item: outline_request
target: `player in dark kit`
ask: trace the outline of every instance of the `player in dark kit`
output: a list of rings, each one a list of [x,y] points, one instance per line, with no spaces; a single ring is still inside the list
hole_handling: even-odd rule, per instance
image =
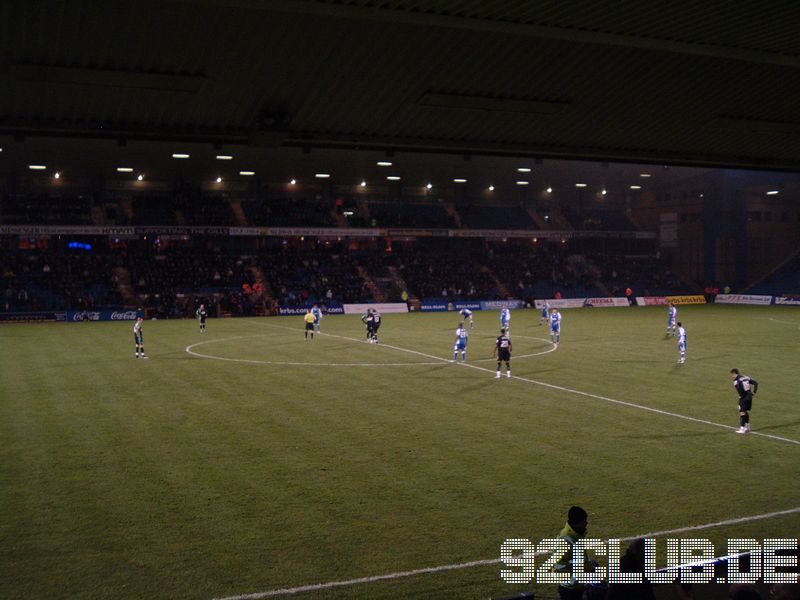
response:
[[[756,394],[758,387],[758,382],[747,375],[741,375],[738,369],[735,368],[730,370],[733,377],[733,384],[739,396],[740,428],[736,430],[737,433],[746,434],[750,432],[749,416],[749,412],[752,408],[753,395]]]
[[[143,328],[142,330],[143,318],[138,316],[133,329],[135,341],[135,356],[138,360],[138,358],[146,359],[149,358],[145,355],[143,343]]]
[[[206,325],[207,311],[204,305],[202,303],[196,312],[196,316],[199,321],[200,332],[203,333],[206,331]]]
[[[362,321],[366,327],[366,336],[369,343],[378,343],[378,338],[377,334],[381,324],[381,316],[376,309],[369,308],[366,313],[362,317]]]
[[[381,315],[376,311],[378,310],[373,310],[373,326],[371,342],[378,344],[378,331],[380,327],[381,323]]]
[[[366,337],[369,342],[372,343],[373,337],[375,332],[374,328],[375,322],[374,318],[373,309],[369,308],[366,313],[362,317],[362,321],[366,327]]]
[[[494,354],[497,358],[497,369],[496,378],[501,378],[501,363],[506,362],[507,377],[510,378],[511,376],[510,362],[511,358],[512,344],[510,339],[506,332],[505,328],[500,330],[501,335],[497,338],[494,350]]]

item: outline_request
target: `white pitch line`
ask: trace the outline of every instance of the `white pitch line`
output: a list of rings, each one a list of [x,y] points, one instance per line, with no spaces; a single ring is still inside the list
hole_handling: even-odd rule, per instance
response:
[[[309,592],[403,578],[446,571],[466,569],[479,566],[485,566],[500,563],[500,558],[493,558],[410,570],[363,577],[352,579],[304,585],[290,588],[282,588],[259,592],[223,597],[215,600],[259,600],[266,598],[299,594]],[[744,517],[741,517],[703,524],[690,526],[620,538],[621,541],[630,541],[640,538],[651,538],[679,533],[709,529],[725,526],[768,519],[791,514],[800,513],[800,507],[788,509]]]
[[[736,427],[690,416],[663,410],[603,396],[523,377],[513,376],[512,379],[569,393],[650,412],[689,421],[735,431]],[[379,346],[438,360],[447,363],[451,362],[446,359],[414,350],[385,344]],[[751,431],[748,435],[758,436],[796,445],[800,445],[800,441],[792,439],[756,431]],[[457,365],[494,374],[493,370],[468,363],[461,362]],[[361,343],[363,341],[353,338],[332,334],[322,334]],[[282,326],[267,324],[268,326],[283,328]]]
[[[193,350],[193,348],[205,344],[257,337],[262,337],[259,335],[251,335],[201,341],[190,345],[185,348],[185,352],[196,357],[222,361],[243,363],[250,364],[260,364],[290,366],[313,366],[336,367],[383,367],[387,366],[396,367],[430,365],[442,365],[440,361],[421,362],[409,363],[330,363],[275,361],[248,359],[230,358],[200,353]]]
[[[446,360],[439,357],[434,361],[406,363],[332,363],[277,361],[232,358],[200,353],[192,349],[205,344],[257,337],[261,337],[261,334],[206,340],[189,345],[185,348],[185,352],[196,357],[214,360],[252,364],[258,364],[288,366],[342,367],[397,367],[443,365],[442,360]],[[554,344],[553,348],[541,352],[521,355],[515,357],[517,360],[547,354],[557,349]],[[472,362],[490,362],[494,359],[479,359]],[[524,336],[517,336],[542,341],[548,341],[543,339]],[[342,337],[320,332],[316,335],[327,335],[333,337]],[[342,338],[351,341],[366,342],[352,338]],[[274,328],[279,326],[270,325]]]

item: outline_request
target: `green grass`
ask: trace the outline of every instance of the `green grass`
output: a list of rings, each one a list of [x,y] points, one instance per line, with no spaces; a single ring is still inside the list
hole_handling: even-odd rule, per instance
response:
[[[423,355],[451,358],[455,314],[384,315],[380,346],[357,343],[364,334],[358,317],[325,317],[322,330],[335,335],[304,342],[301,317],[209,321],[208,333],[201,336],[191,321],[146,322],[144,334],[150,361],[134,360],[131,323],[4,325],[0,331],[0,598],[211,598],[497,557],[504,538],[523,537],[536,541],[557,534],[572,503],[589,509],[591,535],[606,539],[800,507],[800,445],[664,415],[514,379],[494,381],[491,351],[498,327],[497,313],[478,313],[469,344],[470,362],[491,372],[438,361]],[[656,308],[564,310],[562,344],[556,351],[513,361],[514,375],[730,426],[739,426],[729,369],[735,365],[761,382],[752,417],[754,431],[800,441],[800,411],[796,383],[800,341],[800,311],[790,307],[679,307],[689,338],[688,363],[678,366],[676,340],[664,338],[665,310]],[[501,582],[498,564],[308,594],[316,598],[485,597],[529,589]],[[711,538],[722,551],[727,537],[800,537],[800,513],[687,534]],[[551,349],[534,311],[515,311],[511,333],[516,357]],[[187,354],[185,346],[199,342],[194,352],[250,362],[213,360]]]

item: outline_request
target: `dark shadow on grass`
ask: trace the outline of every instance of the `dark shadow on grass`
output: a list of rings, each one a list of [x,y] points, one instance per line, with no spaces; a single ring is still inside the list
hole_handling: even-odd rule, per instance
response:
[[[693,362],[700,362],[712,360],[715,360],[723,358],[729,358],[728,355],[713,355],[711,356],[705,356],[698,358],[692,358]]]
[[[788,427],[797,426],[795,425],[800,425],[800,420],[795,420],[795,421],[779,424],[770,425],[754,429],[754,431],[758,431],[779,430]]]
[[[663,361],[659,359],[618,359],[611,362],[620,363],[626,363],[624,364],[633,363],[659,363]]]
[[[620,434],[611,435],[610,437],[621,439],[631,439],[654,440],[663,439],[686,438],[698,438],[702,437],[735,435],[735,431],[732,429],[728,431],[720,429],[717,431],[704,431],[695,433],[665,434],[628,435]]]

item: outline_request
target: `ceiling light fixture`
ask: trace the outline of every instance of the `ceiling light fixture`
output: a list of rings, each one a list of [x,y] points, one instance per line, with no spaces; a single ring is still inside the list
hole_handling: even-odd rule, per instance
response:
[[[117,167],[116,170],[117,172],[126,173],[133,172],[133,168],[127,167]]]
[[[216,183],[222,183],[223,180],[222,177],[218,176],[216,179]]]
[[[586,188],[587,186],[587,184],[585,183],[577,183],[576,182],[575,187],[580,188]]]
[[[521,167],[517,169],[518,172],[523,173],[527,173],[531,172],[531,168],[523,167]]]
[[[316,173],[315,176],[316,178],[327,179],[325,178],[330,178],[330,174],[328,173]]]
[[[493,191],[495,190],[495,186],[494,185],[490,185],[488,189],[489,191]]]
[[[779,190],[771,190],[766,192],[767,195],[775,195],[779,194]]]
[[[516,184],[522,186],[529,185],[529,181],[516,181]]]
[[[185,153],[174,153],[173,152],[172,157],[178,159],[186,159],[190,158],[190,155]]]
[[[143,181],[144,180],[144,176],[143,174],[139,174],[137,177],[138,182],[139,181]]]
[[[32,170],[46,170],[47,167],[45,165],[31,164],[33,165],[29,165],[29,169]]]
[[[467,179],[459,178],[455,178],[454,177],[453,182],[458,183],[466,183],[467,181]]]
[[[641,186],[637,185],[631,185],[630,188],[632,190],[640,190],[641,188]]]
[[[387,167],[391,166],[394,164],[392,162],[386,161],[378,161],[377,164],[378,166]]]
[[[255,175],[255,172],[253,171],[240,171],[239,174],[243,176],[251,176]]]
[[[401,178],[398,176],[387,176],[387,180],[394,181],[399,181]]]
[[[219,160],[232,160],[233,158],[233,156],[229,155],[216,155],[216,159]]]

